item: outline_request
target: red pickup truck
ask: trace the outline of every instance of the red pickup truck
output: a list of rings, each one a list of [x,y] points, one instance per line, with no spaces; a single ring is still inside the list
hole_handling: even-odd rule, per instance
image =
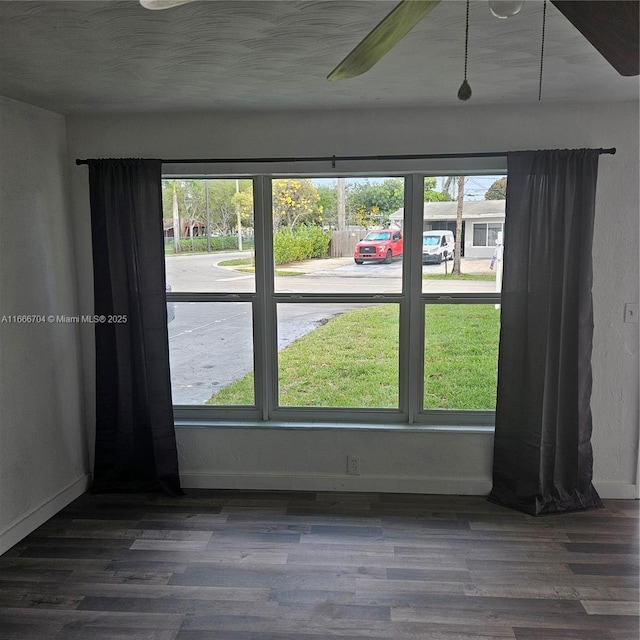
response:
[[[382,229],[368,232],[364,238],[355,246],[354,257],[355,263],[360,265],[366,262],[381,261],[387,264],[391,263],[392,259],[397,257],[401,257],[403,253],[403,241],[402,232],[397,229]]]

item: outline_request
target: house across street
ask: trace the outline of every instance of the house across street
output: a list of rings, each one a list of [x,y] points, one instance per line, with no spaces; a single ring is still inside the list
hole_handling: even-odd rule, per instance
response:
[[[505,200],[483,200],[481,201],[465,201],[463,208],[463,228],[461,241],[462,249],[461,255],[468,258],[486,258],[490,260],[494,252],[498,235],[504,231],[505,209]],[[457,211],[457,204],[454,200],[449,202],[424,202],[423,232],[435,229],[451,230],[455,235]],[[390,221],[393,226],[402,228],[404,213],[402,208],[390,215]]]

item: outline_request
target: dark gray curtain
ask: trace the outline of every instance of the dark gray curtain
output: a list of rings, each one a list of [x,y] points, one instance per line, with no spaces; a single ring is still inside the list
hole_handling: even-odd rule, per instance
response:
[[[95,314],[105,319],[95,325],[96,353],[96,436],[94,477],[92,488],[94,492],[163,490],[172,495],[181,495],[174,428],[169,367],[162,217],[161,164],[159,160],[127,160],[90,160],[89,167],[95,298]]]
[[[508,155],[508,175],[504,245],[504,261],[493,474],[493,486],[489,499],[512,508],[537,515],[601,507],[601,501],[592,484],[591,412],[590,405],[592,382],[591,362],[593,323],[592,298],[592,245],[597,172],[599,151],[583,149],[512,153]]]

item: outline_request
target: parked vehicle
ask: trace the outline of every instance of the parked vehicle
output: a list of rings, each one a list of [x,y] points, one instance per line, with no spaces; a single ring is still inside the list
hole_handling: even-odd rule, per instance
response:
[[[423,264],[432,263],[440,264],[444,260],[453,260],[455,248],[455,244],[453,232],[448,230],[431,230],[423,233],[422,260]]]
[[[397,257],[401,257],[403,253],[403,241],[402,232],[398,229],[381,229],[368,232],[364,238],[355,246],[354,257],[355,263],[360,265],[366,262],[383,262],[387,264],[391,263],[392,259]]]

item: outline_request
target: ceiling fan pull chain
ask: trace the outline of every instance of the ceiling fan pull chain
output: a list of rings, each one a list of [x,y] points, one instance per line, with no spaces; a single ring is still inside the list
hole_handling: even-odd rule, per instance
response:
[[[542,90],[543,72],[544,49],[545,41],[546,12],[547,0],[544,0],[543,8],[542,29],[541,45],[540,64],[539,82],[538,101],[541,101]]]
[[[470,1],[467,0],[466,7],[466,16],[465,39],[464,66],[464,79],[458,91],[457,95],[460,100],[465,101],[471,97],[472,93],[470,86],[467,80],[468,50],[469,19],[469,9]]]

